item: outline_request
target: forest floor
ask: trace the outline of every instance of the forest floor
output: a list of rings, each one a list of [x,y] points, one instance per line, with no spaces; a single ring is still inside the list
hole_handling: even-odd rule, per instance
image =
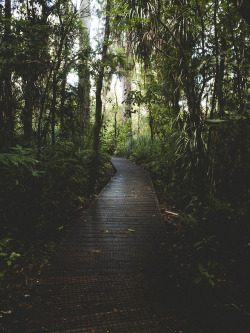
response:
[[[210,273],[209,267],[205,267],[199,262],[207,256],[211,258],[205,251],[200,253],[192,242],[191,231],[184,227],[179,213],[180,209],[175,202],[162,192],[162,189],[155,184],[156,192],[164,219],[167,230],[168,240],[168,250],[171,261],[172,272],[169,276],[169,281],[165,281],[172,289],[173,301],[175,298],[177,307],[185,314],[188,325],[187,332],[194,333],[245,333],[250,331],[250,287],[249,264],[249,255],[241,251],[237,252],[230,248],[224,249],[212,249],[213,254],[211,264],[214,274]]]
[[[0,332],[11,333],[26,333],[25,328],[23,328],[23,322],[33,305],[31,298],[35,286],[43,271],[50,265],[50,261],[56,249],[65,236],[72,224],[63,225],[63,228],[53,229],[52,233],[47,233],[38,241],[31,238],[28,242],[23,242],[22,239],[18,240],[16,245],[21,256],[9,269],[4,279],[5,288],[1,291],[0,304]],[[71,222],[75,221],[89,208],[101,191],[108,183],[113,175],[115,174],[115,169],[111,163],[107,168],[106,176],[98,185],[94,194],[87,200],[85,200],[85,207],[78,210],[72,218]],[[10,233],[7,237],[13,237]]]
[[[155,185],[157,195],[166,226],[168,239],[167,246],[169,262],[169,272],[167,280],[169,303],[174,304],[176,312],[183,313],[188,323],[187,330],[183,333],[248,333],[250,328],[250,301],[249,278],[249,264],[246,257],[231,251],[216,253],[216,264],[218,268],[216,276],[212,276],[215,285],[210,285],[205,275],[210,273],[204,269],[204,278],[197,284],[193,282],[201,273],[198,268],[199,262],[196,249],[190,242],[189,231],[183,228],[179,213],[180,209],[175,202],[167,196]],[[60,242],[67,226],[63,230],[59,230],[57,235],[50,236],[39,243],[23,249],[24,254],[11,268],[8,274],[8,287],[1,298],[1,308],[3,317],[0,321],[0,331],[5,333],[26,332],[22,327],[22,321],[33,306],[31,299],[33,289],[41,273],[50,261],[51,256]],[[114,169],[110,168],[109,179]],[[89,205],[93,200],[89,200]]]

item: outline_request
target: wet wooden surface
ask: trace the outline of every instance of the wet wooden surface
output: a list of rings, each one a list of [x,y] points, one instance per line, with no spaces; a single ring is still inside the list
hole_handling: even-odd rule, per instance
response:
[[[155,193],[149,174],[145,170],[122,158],[115,157],[111,159],[117,172],[93,204],[78,222],[74,224],[57,250],[50,266],[43,275],[36,290],[36,305],[32,311],[27,323],[27,332],[74,332],[97,333],[142,333],[153,332],[164,333],[181,331],[183,324],[171,309],[171,305],[167,301],[167,293],[165,293],[167,270],[167,256],[164,246],[168,240]]]

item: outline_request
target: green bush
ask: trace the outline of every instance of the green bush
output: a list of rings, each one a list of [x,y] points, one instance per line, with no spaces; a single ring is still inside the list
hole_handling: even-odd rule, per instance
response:
[[[158,161],[160,157],[161,153],[161,144],[158,138],[156,138],[153,142],[150,137],[145,135],[140,135],[140,136],[131,139],[131,138],[127,139],[123,144],[119,146],[119,151],[117,147],[117,149],[116,153],[129,159],[139,164],[143,164],[146,165],[149,163]]]
[[[0,171],[1,175],[0,182],[0,201],[1,227],[2,231],[6,229],[14,229],[27,227],[34,222],[34,215],[38,208],[40,196],[37,190],[44,174],[43,170],[39,170],[39,164],[32,153],[32,151],[28,149],[24,149],[19,146],[11,150],[14,152],[6,154],[0,154]]]
[[[90,167],[92,151],[88,150],[77,149],[74,144],[70,143],[56,146],[54,149],[47,149],[41,152],[38,162],[31,150],[23,149],[19,147],[8,154],[0,154],[0,171],[3,176],[0,180],[0,212],[2,217],[1,228],[6,233],[10,230],[16,234],[21,233],[23,237],[32,238],[33,236],[50,232],[62,225],[69,222],[76,213],[80,207],[85,207],[88,201],[88,190]],[[109,156],[105,153],[101,153],[100,160],[101,167],[99,169],[98,181],[105,176],[106,165],[109,160]]]

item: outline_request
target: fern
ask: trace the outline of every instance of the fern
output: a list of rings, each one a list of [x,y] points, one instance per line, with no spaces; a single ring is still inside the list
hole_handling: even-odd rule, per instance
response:
[[[13,153],[1,153],[0,156],[0,167],[8,167],[12,166],[17,167],[24,167],[28,168],[37,164],[39,162],[30,154],[32,154],[31,149],[23,148],[21,146],[17,146],[12,148]]]
[[[0,166],[8,167],[11,166],[20,167],[20,166],[28,168],[32,165],[34,166],[34,165],[38,163],[38,162],[34,157],[25,155],[21,155],[16,153],[1,153],[0,156]]]

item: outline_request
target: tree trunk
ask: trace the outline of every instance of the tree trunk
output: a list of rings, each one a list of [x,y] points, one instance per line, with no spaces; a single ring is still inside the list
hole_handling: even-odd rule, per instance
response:
[[[117,112],[115,112],[114,121],[114,142],[116,146],[117,134]]]
[[[37,148],[38,146],[37,158],[39,157],[41,148],[42,138],[42,121],[45,104],[46,98],[47,98],[47,94],[49,89],[49,85],[53,70],[52,67],[48,76],[46,85],[41,99],[41,105],[39,113],[38,125],[37,134]]]
[[[105,31],[103,44],[102,49],[100,67],[99,72],[96,83],[96,101],[95,120],[94,127],[93,150],[93,154],[91,166],[90,179],[90,184],[89,189],[90,193],[93,193],[95,186],[98,172],[99,158],[100,137],[100,133],[102,124],[102,91],[104,74],[105,64],[107,57],[108,44],[110,32],[110,18],[109,18],[111,6],[111,1],[107,0],[106,10]]]
[[[124,69],[125,69],[125,73],[123,77],[122,78],[122,97],[123,101],[122,108],[122,113],[123,121],[127,123],[128,127],[128,140],[130,140],[131,147],[132,149],[132,141],[133,137],[132,128],[132,104],[130,99],[131,95],[132,87],[132,76],[131,74],[134,67],[134,63],[132,59],[132,54],[130,44],[130,32],[129,30],[126,34],[125,47],[127,62]]]
[[[149,123],[151,136],[151,140],[153,143],[154,139],[154,133],[153,122],[153,118],[152,113],[150,108],[149,111]]]
[[[230,18],[228,21],[232,38],[233,45],[236,59],[237,64],[236,71],[237,74],[236,79],[238,96],[239,108],[239,113],[242,114],[244,113],[244,103],[241,88],[242,90],[242,86],[243,82],[240,67],[241,61],[239,53],[239,51],[236,40],[235,39],[235,35],[231,20]],[[228,2],[228,9],[229,13],[231,12],[230,7]]]
[[[62,60],[62,54],[64,43],[65,42],[68,31],[69,30],[65,29],[62,25],[62,32],[61,30],[62,35],[60,37],[60,42],[59,47],[57,53],[57,61],[56,65],[54,69],[52,85],[52,95],[51,116],[51,141],[53,147],[55,143],[55,135],[56,115],[57,100],[58,84],[58,73],[61,66]]]
[[[129,72],[125,74],[122,78],[122,97],[123,101],[122,108],[122,116],[124,121],[128,120],[126,119],[131,119],[131,109],[132,107],[130,99],[129,101],[131,90],[132,90],[131,73],[129,69]]]
[[[223,118],[225,114],[224,105],[224,97],[223,84],[224,80],[225,62],[225,56],[224,52],[221,52],[219,68],[219,73],[218,96],[218,111],[220,118]],[[226,48],[226,40],[223,36],[221,42],[222,51],[224,51]]]
[[[29,76],[27,79],[26,85],[24,86],[25,94],[25,105],[23,111],[23,119],[22,117],[23,122],[24,138],[24,142],[29,145],[31,144],[32,140],[32,125],[33,105],[33,100],[34,100],[33,96],[34,80],[32,80]]]
[[[51,114],[51,141],[53,147],[55,143],[55,124],[56,110],[57,86],[57,71],[55,71],[53,75],[53,80],[52,89],[53,93],[52,97]]]
[[[250,4],[249,0],[232,0],[230,1],[234,4],[238,11],[240,15],[244,18],[246,22],[250,25]]]
[[[1,86],[2,92],[2,98],[1,107],[2,107],[0,119],[1,125],[1,140],[2,138],[1,149],[3,151],[7,151],[13,143],[14,127],[14,119],[12,91],[12,82],[11,77],[12,71],[10,66],[5,65],[3,69],[2,82]],[[5,13],[4,33],[3,40],[5,45],[8,46],[4,52],[4,59],[12,59],[12,48],[10,47],[11,43],[11,0],[5,0],[5,9],[4,13]]]
[[[65,120],[65,111],[66,93],[66,89],[67,75],[68,71],[64,68],[62,76],[61,93],[60,113],[60,130],[62,137],[64,137],[66,133]],[[65,66],[66,68],[66,63]]]
[[[80,47],[81,53],[82,59],[81,57],[78,73],[79,80],[78,83],[78,92],[79,106],[81,127],[84,132],[89,124],[90,118],[90,86],[91,88],[90,79],[90,73],[88,64],[88,60],[90,47],[89,35],[90,21],[90,1],[88,0],[81,1],[80,11],[81,19],[82,17],[83,27],[87,29],[82,32],[80,38]]]

